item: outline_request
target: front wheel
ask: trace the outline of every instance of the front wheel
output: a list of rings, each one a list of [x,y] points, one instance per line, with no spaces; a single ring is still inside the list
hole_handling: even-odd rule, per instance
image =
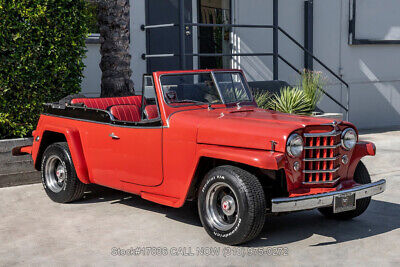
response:
[[[256,177],[245,170],[232,166],[221,166],[213,169],[206,175],[200,186],[198,200],[198,205],[199,215],[203,226],[209,235],[218,242],[229,245],[237,245],[251,240],[259,234],[263,227],[265,221],[266,205],[266,201],[263,189],[260,183]]]
[[[356,210],[347,211],[339,213],[333,213],[333,207],[320,208],[319,211],[324,215],[329,218],[343,220],[348,220],[358,216],[365,212],[369,205],[371,200],[371,197],[359,199],[356,202]],[[360,161],[357,166],[354,175],[354,179],[356,183],[363,184],[367,184],[371,183],[371,179],[368,171],[364,164]]]

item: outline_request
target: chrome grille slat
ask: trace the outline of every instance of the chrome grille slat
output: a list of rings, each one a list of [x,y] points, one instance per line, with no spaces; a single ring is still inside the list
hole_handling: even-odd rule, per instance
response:
[[[333,180],[327,181],[316,181],[308,182],[304,182],[304,184],[314,185],[323,184],[334,184],[341,179],[340,178],[340,177],[337,178]]]
[[[332,149],[337,148],[341,145],[339,144],[331,146],[305,146],[304,149],[309,149],[307,150],[314,149]]]
[[[329,158],[331,157],[323,158],[307,158],[303,159],[303,161],[308,162],[326,161],[334,161],[338,159],[340,157],[336,156],[338,157]]]
[[[333,186],[340,179],[337,174],[340,167],[339,160],[339,148],[341,145],[341,132],[338,130],[333,130],[329,132],[307,133],[303,133],[305,143],[303,161],[304,162],[303,166],[304,184],[309,185],[324,185]]]
[[[338,167],[334,169],[318,170],[303,170],[303,173],[309,173],[307,174],[318,173],[333,173],[337,171],[338,171],[339,167]]]

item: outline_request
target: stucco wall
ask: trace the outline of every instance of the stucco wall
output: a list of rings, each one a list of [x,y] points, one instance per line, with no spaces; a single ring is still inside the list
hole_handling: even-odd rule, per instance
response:
[[[99,65],[101,58],[99,48],[100,50],[100,44],[87,44],[86,48],[87,50],[86,57],[84,60],[85,67],[84,74],[84,78],[81,85],[82,90],[81,92],[86,95],[90,97],[96,97],[100,95],[101,87],[100,88],[101,82],[101,71]]]
[[[314,0],[314,54],[335,71],[341,74],[350,85],[350,120],[361,128],[384,127],[400,125],[400,69],[397,64],[400,60],[400,45],[375,45],[353,46],[348,45],[349,0]],[[359,38],[396,38],[400,27],[398,16],[400,9],[400,2],[395,0],[384,0],[380,5],[377,1],[367,0],[358,5],[357,20],[357,30]],[[304,43],[304,2],[295,0],[279,0],[279,22],[281,26],[297,39],[300,43]],[[245,24],[272,24],[272,1],[256,0],[245,1],[235,0],[236,23]],[[235,47],[242,52],[272,52],[272,30],[254,30],[240,29],[235,32]],[[240,58],[240,67],[246,70],[248,77],[255,80],[272,78],[272,58]],[[281,54],[297,67],[301,69],[303,65],[303,53],[282,35],[279,40],[279,49]],[[346,103],[346,90],[340,86],[334,78],[328,75],[328,92]],[[296,83],[298,76],[283,63],[279,63],[279,69],[280,79],[286,80],[292,83]],[[320,105],[323,110],[331,112],[341,110],[325,96]],[[315,62],[315,69],[326,72]]]
[[[348,34],[349,0],[314,0],[314,54],[336,72],[341,74],[350,85],[351,95],[350,120],[361,128],[373,128],[400,125],[400,69],[397,65],[400,61],[400,45],[375,45],[353,46],[348,45]],[[398,16],[400,9],[400,2],[396,0],[358,0],[357,30],[359,38],[400,38],[400,20]],[[146,64],[140,57],[145,51],[145,33],[140,30],[140,25],[145,24],[145,0],[133,0],[131,4],[131,46],[133,78],[136,91],[140,92],[142,75],[146,72]],[[247,24],[272,24],[272,0],[233,0],[234,23]],[[304,44],[304,0],[279,0],[279,24],[300,42]],[[233,35],[234,50],[239,52],[272,52],[272,30],[248,29],[235,29]],[[272,79],[272,57],[243,57],[235,60],[235,66],[245,70],[249,80],[267,80]],[[88,45],[87,67],[83,84],[83,92],[92,95],[98,94],[100,90],[100,81],[101,73],[98,65],[100,58],[97,45]],[[279,42],[280,54],[301,70],[303,67],[303,52],[294,45],[285,36],[280,35]],[[345,103],[346,99],[346,90],[331,76],[327,75],[328,81],[328,92]],[[280,78],[294,84],[298,81],[298,75],[281,61],[279,67]],[[322,109],[328,112],[342,111],[332,101],[325,97],[319,105]],[[326,72],[315,62],[315,69]]]

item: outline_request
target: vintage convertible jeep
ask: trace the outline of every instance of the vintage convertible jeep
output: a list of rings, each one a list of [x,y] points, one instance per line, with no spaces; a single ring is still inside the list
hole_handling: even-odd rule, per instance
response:
[[[14,155],[32,154],[36,170],[41,170],[44,189],[53,201],[64,203],[80,199],[84,194],[87,184],[93,183],[139,195],[145,199],[165,205],[178,208],[188,200],[197,200],[200,220],[208,234],[218,242],[231,245],[243,243],[256,237],[263,227],[266,214],[273,214],[318,208],[323,215],[338,219],[348,219],[361,215],[367,208],[372,196],[385,190],[385,179],[372,183],[368,172],[360,159],[366,155],[375,156],[375,147],[372,143],[359,141],[357,129],[350,122],[291,115],[258,108],[242,72],[238,70],[200,70],[189,71],[157,72],[144,76],[142,95],[108,98],[83,98],[73,99],[66,104],[47,104],[45,113],[41,115],[37,128],[33,133],[34,141],[32,146],[14,148]]]

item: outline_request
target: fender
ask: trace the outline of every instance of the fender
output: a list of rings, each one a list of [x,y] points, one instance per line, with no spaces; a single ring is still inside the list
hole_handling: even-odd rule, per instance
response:
[[[83,148],[79,132],[79,130],[75,128],[71,128],[59,127],[52,125],[44,125],[41,131],[40,131],[39,135],[43,137],[44,132],[49,131],[59,133],[64,135],[67,141],[68,147],[69,147],[73,163],[78,177],[80,181],[88,185],[90,182],[87,165],[83,152]],[[32,156],[35,163],[39,149],[40,145],[38,143],[36,151],[33,151]],[[43,139],[39,142],[43,141]]]
[[[263,169],[274,170],[278,170],[284,167],[285,161],[285,157],[284,153],[270,151],[242,148],[212,145],[199,144],[198,149],[197,156],[198,160],[202,157],[208,157],[212,158],[232,161],[237,162],[259,168]]]
[[[191,172],[188,176],[189,178],[184,186],[181,195],[176,202],[170,206],[178,208],[184,204],[192,187],[195,186],[196,181],[195,176],[200,160],[203,157],[225,160],[244,164],[262,169],[277,170],[284,168],[285,164],[285,157],[284,153],[262,150],[233,147],[214,145],[202,144],[198,144],[197,147],[195,160]]]
[[[366,156],[375,156],[376,152],[376,148],[373,142],[359,141],[356,145],[353,152],[350,162],[351,162],[349,167],[348,169],[347,176],[349,179],[353,179],[354,173],[357,166],[361,159],[362,158]]]

